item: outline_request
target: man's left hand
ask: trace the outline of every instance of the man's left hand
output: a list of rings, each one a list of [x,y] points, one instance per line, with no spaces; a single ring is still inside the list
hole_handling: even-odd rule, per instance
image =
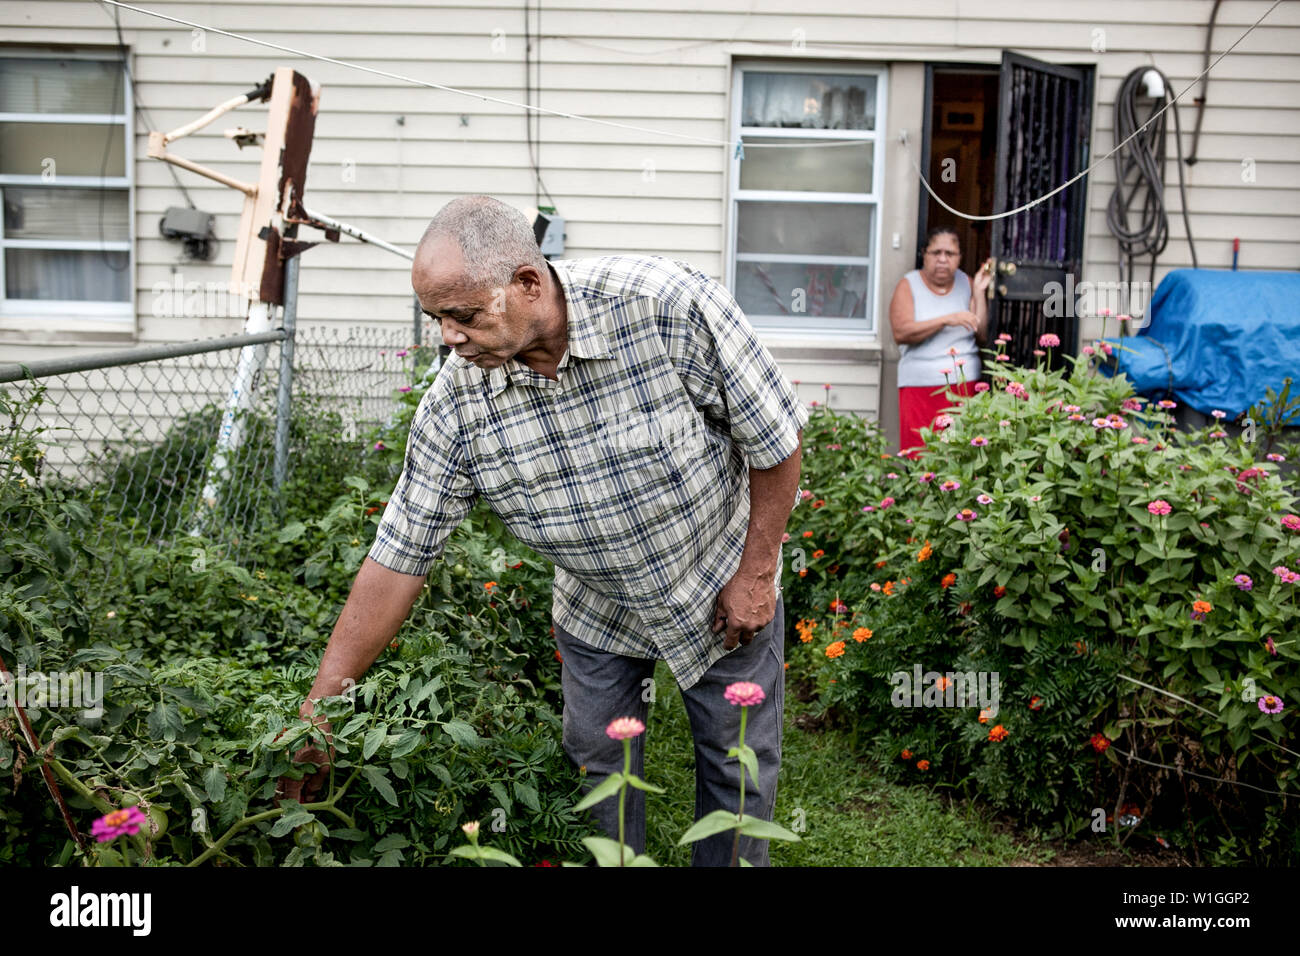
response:
[[[745,572],[737,572],[719,593],[716,604],[713,634],[725,629],[724,648],[729,651],[741,644],[748,645],[756,633],[765,627],[774,619],[776,606],[776,589],[773,574],[752,574]]]

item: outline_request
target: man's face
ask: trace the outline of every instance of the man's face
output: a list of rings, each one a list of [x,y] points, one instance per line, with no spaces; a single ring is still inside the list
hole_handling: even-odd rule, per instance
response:
[[[520,295],[515,281],[505,288],[469,290],[463,282],[463,257],[455,242],[444,240],[423,246],[417,252],[412,272],[413,287],[425,313],[439,322],[444,343],[478,368],[489,369],[502,365],[531,343],[535,335],[531,310],[535,302]]]

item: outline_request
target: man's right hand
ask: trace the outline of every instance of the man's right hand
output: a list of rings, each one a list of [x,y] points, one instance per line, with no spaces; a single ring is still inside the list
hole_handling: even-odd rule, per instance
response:
[[[300,748],[291,758],[294,764],[314,764],[318,769],[305,775],[299,780],[286,775],[279,778],[272,804],[278,807],[282,798],[303,803],[314,803],[328,783],[330,763],[335,755],[330,724],[322,717],[315,720],[315,725],[323,730],[329,747],[329,754],[310,743]],[[300,715],[305,720],[311,720],[310,715]]]

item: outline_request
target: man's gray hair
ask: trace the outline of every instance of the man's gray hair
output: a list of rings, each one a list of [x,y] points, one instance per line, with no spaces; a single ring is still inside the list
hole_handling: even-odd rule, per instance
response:
[[[440,238],[450,238],[459,246],[464,260],[464,282],[468,291],[509,286],[517,267],[530,264],[545,276],[547,268],[530,223],[522,212],[489,196],[472,194],[450,201],[436,214],[425,231],[421,244]]]

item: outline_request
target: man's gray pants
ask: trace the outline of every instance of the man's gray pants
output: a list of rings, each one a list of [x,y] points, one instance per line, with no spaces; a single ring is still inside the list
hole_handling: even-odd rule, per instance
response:
[[[746,742],[757,754],[759,769],[758,785],[746,776],[744,814],[772,820],[781,755],[784,696],[784,604],[779,593],[774,619],[747,645],[742,645],[715,662],[694,686],[682,693],[693,735],[696,767],[696,821],[716,809],[738,812],[740,761],[725,754],[738,743],[741,708],[725,701],[724,688],[740,680],[760,684],[767,697],[759,707],[750,707],[746,722]],[[630,716],[647,723],[650,693],[646,693],[656,662],[598,650],[554,625],[562,660],[563,746],[576,765],[586,768],[584,793],[623,767],[623,742],[606,736],[605,729],[615,718]],[[692,866],[727,866],[731,863],[734,831],[729,830],[693,844]],[[625,806],[625,841],[639,853],[645,850],[645,792],[629,786]],[[618,839],[617,794],[590,808],[592,823],[613,839]],[[738,855],[755,866],[769,866],[768,841],[742,836]],[[631,740],[631,772],[644,779],[644,734]]]

